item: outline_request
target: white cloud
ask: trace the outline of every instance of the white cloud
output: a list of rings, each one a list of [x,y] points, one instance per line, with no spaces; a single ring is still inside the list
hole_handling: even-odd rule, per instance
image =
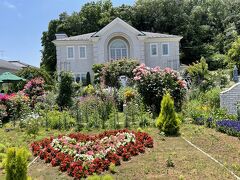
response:
[[[7,1],[4,1],[3,4],[4,6],[10,9],[16,9],[16,6],[13,4]]]

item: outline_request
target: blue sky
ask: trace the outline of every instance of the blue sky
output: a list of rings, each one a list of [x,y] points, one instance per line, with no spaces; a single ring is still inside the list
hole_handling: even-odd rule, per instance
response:
[[[49,21],[58,17],[59,14],[65,11],[69,14],[75,11],[79,11],[82,5],[91,1],[87,0],[0,0],[0,59],[13,60],[19,60],[35,66],[39,67],[41,56],[40,49],[41,51],[41,40],[42,32],[47,30],[48,24]],[[134,2],[134,0],[112,0],[114,7],[123,4],[127,4],[132,5]]]

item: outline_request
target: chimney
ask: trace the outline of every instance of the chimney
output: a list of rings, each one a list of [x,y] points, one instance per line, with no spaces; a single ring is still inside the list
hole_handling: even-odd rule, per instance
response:
[[[57,33],[56,35],[55,33],[56,39],[56,40],[63,39],[63,38],[67,38],[68,36],[64,33]]]

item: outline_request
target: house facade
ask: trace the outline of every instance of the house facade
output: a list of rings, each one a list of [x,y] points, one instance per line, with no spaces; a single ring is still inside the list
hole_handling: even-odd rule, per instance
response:
[[[71,71],[74,75],[76,79],[81,79],[82,82],[86,77],[86,73],[89,72],[92,76],[92,65],[94,64],[105,63],[110,61],[114,61],[119,59],[128,58],[136,59],[150,67],[160,66],[161,68],[170,67],[178,71],[180,65],[179,56],[179,43],[182,38],[181,36],[172,35],[139,31],[119,18],[117,18],[97,32],[69,37],[65,34],[56,34],[56,40],[53,41],[56,47],[57,57],[57,72],[66,71]]]

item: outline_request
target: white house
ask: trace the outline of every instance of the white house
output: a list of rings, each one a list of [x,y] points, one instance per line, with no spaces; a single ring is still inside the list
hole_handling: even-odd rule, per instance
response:
[[[139,31],[119,18],[117,18],[100,30],[96,32],[69,37],[65,34],[56,34],[56,40],[53,41],[56,47],[57,53],[57,72],[66,71],[72,71],[76,78],[83,80],[86,78],[86,73],[89,72],[92,74],[92,64],[103,63],[115,60],[126,58],[136,59],[150,67],[160,66],[161,68],[170,67],[178,71],[180,65],[179,58],[179,42],[182,38],[181,36]]]

